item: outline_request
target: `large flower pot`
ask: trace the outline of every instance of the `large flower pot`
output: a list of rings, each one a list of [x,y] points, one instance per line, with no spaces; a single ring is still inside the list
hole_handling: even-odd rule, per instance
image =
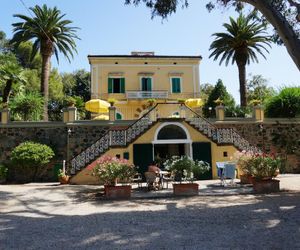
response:
[[[112,186],[106,185],[104,186],[105,190],[105,197],[109,199],[127,199],[131,197],[131,185],[117,186]]]
[[[58,178],[58,179],[61,185],[62,184],[68,184],[69,182],[70,177],[68,176],[62,176]]]
[[[183,183],[179,184],[173,184],[173,194],[176,195],[198,195],[198,193],[199,185],[196,183]]]
[[[246,175],[240,175],[240,183],[243,184],[253,184],[253,177],[250,175],[244,174]]]
[[[253,183],[253,188],[255,193],[264,193],[279,192],[280,190],[280,184],[279,186],[280,181],[278,180],[273,179],[265,180],[259,180],[255,179]]]

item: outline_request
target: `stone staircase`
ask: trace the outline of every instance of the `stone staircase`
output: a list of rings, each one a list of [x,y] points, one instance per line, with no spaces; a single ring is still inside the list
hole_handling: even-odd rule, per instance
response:
[[[129,126],[128,128],[124,129],[114,129],[110,130],[103,136],[86,149],[76,156],[70,161],[71,165],[70,169],[68,170],[69,174],[74,175],[88,165],[94,161],[111,148],[114,147],[125,147],[131,143],[135,140],[150,128],[154,124],[149,117],[149,113],[156,107],[154,107],[149,111],[142,117]]]
[[[74,175],[88,165],[94,161],[111,148],[114,147],[125,147],[134,141],[144,133],[158,121],[161,120],[165,119],[163,118],[156,119],[156,109],[158,105],[165,105],[163,104],[156,104],[156,106],[152,107],[145,115],[136,121],[126,129],[114,129],[110,130],[98,140],[71,160],[71,167],[69,170],[69,174]],[[219,145],[232,145],[241,151],[261,152],[259,149],[253,146],[232,128],[218,128],[185,105],[181,105],[181,109],[184,109],[185,117],[181,118],[208,138]]]

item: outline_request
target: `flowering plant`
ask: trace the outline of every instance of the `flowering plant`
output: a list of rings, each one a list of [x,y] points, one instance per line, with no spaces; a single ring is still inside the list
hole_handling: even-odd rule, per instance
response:
[[[117,182],[117,181],[122,182],[128,182],[136,174],[136,170],[133,164],[131,164],[128,160],[124,159],[121,159],[107,155],[108,156],[103,156],[98,159],[96,165],[91,167],[89,170],[92,171],[92,176],[96,176],[99,180],[101,182],[107,185],[115,186]]]
[[[199,175],[204,173],[208,171],[210,167],[208,163],[203,161],[194,160],[187,156],[172,156],[171,158],[166,160],[163,164],[166,170],[168,170],[174,173],[175,175],[175,181],[179,181],[181,182],[182,180],[191,181],[194,179],[195,174]]]
[[[241,157],[237,157],[237,162],[245,173],[249,174],[258,179],[262,179],[271,178],[275,177],[278,173],[278,169],[279,169],[282,163],[282,162],[281,158],[276,156],[273,154],[258,153],[246,152],[244,151],[238,155]]]

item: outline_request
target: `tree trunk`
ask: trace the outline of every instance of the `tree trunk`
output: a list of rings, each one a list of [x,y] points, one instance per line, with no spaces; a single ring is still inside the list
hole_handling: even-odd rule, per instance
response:
[[[240,93],[240,103],[241,107],[245,107],[247,106],[246,89],[246,64],[243,62],[237,62],[238,69],[239,73]]]
[[[9,97],[11,90],[13,81],[10,79],[8,80],[7,81],[5,87],[3,91],[3,97],[2,102],[4,103],[8,103],[9,99]]]
[[[275,28],[283,42],[289,54],[300,72],[300,41],[292,27],[288,23],[283,15],[270,4],[268,0],[239,0],[239,1],[247,3],[257,8],[266,18],[273,26]]]
[[[48,108],[49,90],[49,85],[50,67],[50,63],[51,55],[43,54],[42,55],[42,63],[41,82],[41,92],[44,98],[44,102],[43,119],[44,121],[48,121]]]

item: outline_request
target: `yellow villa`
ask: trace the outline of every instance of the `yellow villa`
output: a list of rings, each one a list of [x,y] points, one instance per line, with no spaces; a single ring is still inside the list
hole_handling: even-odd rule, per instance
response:
[[[110,131],[100,138],[96,138],[95,143],[72,160],[72,173],[76,174],[72,179],[72,183],[91,183],[95,182],[91,176],[86,174],[85,167],[91,164],[95,164],[95,160],[100,156],[106,154],[128,159],[138,167],[141,173],[145,172],[149,164],[154,160],[158,161],[174,155],[188,155],[194,159],[206,161],[211,165],[211,171],[201,178],[208,179],[217,178],[216,162],[228,161],[237,150],[250,149],[250,144],[230,128],[218,128],[199,115],[199,105],[189,105],[182,100],[191,99],[199,103],[200,91],[200,76],[199,67],[201,60],[201,56],[162,56],[156,55],[152,52],[132,52],[132,55],[89,55],[88,57],[91,68],[91,98],[104,100],[115,99],[114,107],[110,108]],[[132,121],[129,126],[118,126],[118,120]],[[93,118],[100,114],[92,114]]]

